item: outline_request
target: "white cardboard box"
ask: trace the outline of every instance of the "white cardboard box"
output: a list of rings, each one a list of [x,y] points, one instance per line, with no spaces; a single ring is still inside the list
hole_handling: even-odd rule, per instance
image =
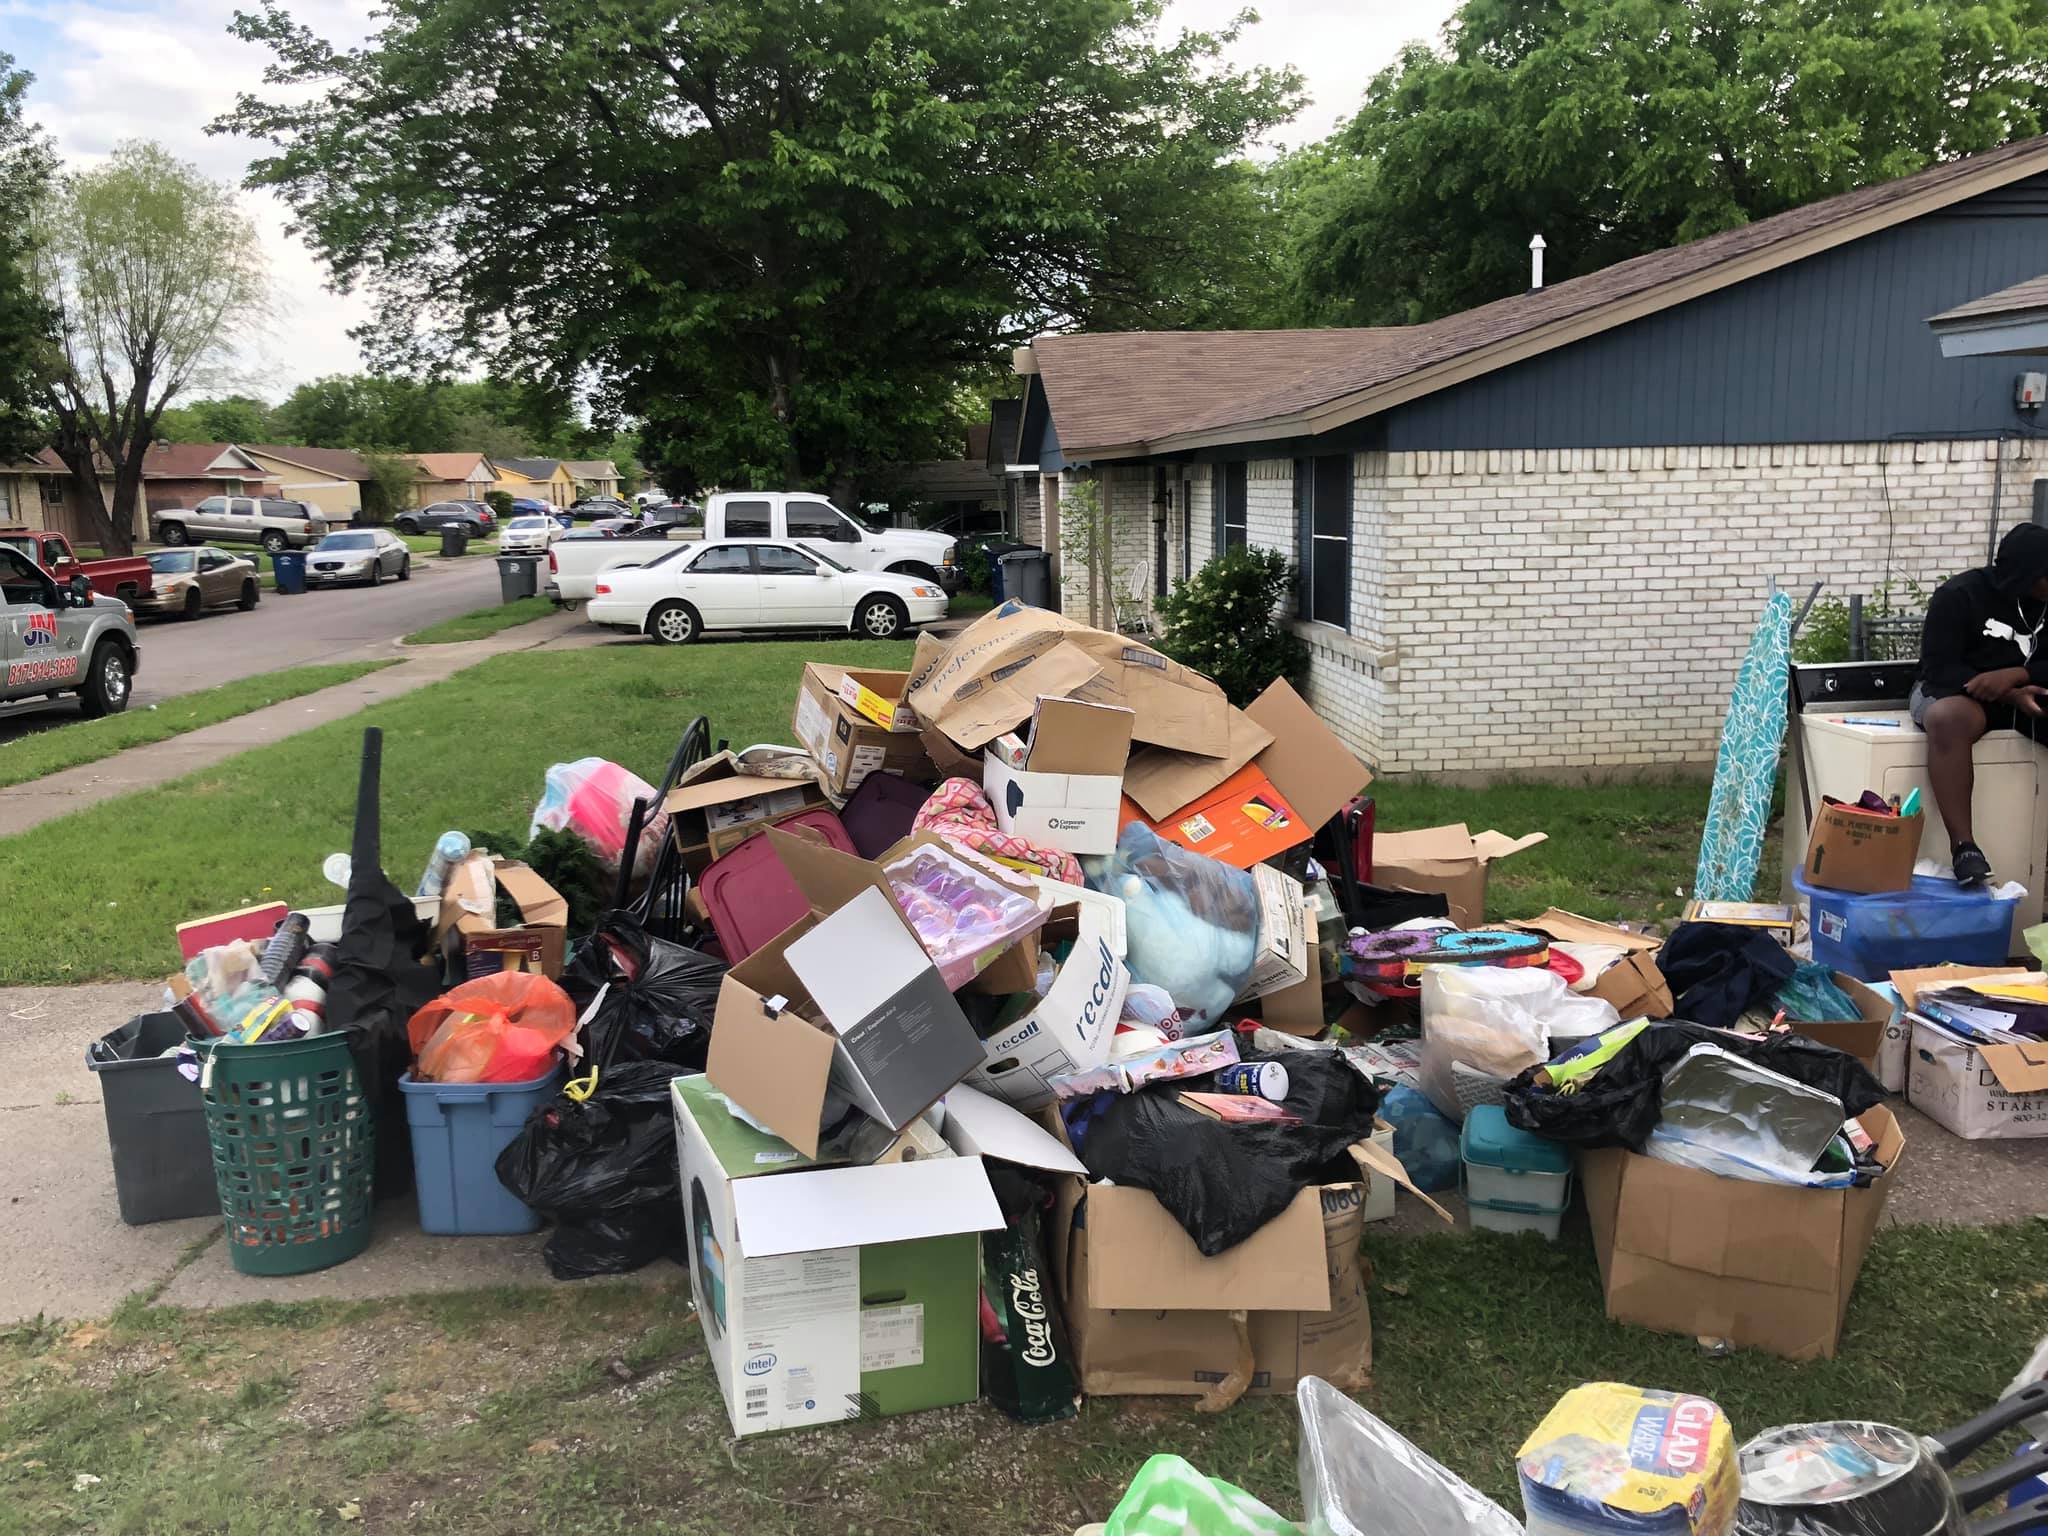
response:
[[[1100,906],[1091,903],[1056,907],[1040,937],[1074,935],[1074,947],[1046,995],[1024,1014],[1004,1023],[983,1042],[984,1062],[966,1077],[968,1083],[1023,1110],[1035,1111],[1053,1102],[1052,1078],[1097,1067],[1107,1061],[1116,1024],[1130,983],[1130,972],[1111,942],[1113,927]]]
[[[1001,830],[1036,844],[1077,854],[1106,854],[1114,849],[1118,835],[1124,771],[1130,750],[1132,711],[1065,698],[1040,698],[1026,741],[1010,735],[998,738],[983,757],[983,784]]]
[[[1968,1140],[2048,1137],[2048,1043],[1978,1045],[1927,1019],[1913,1015],[1907,1093],[1912,1105],[1960,1138]]]
[[[1315,938],[1301,884],[1269,864],[1257,864],[1251,868],[1261,910],[1258,950],[1254,971],[1239,1000],[1255,998],[1301,984],[1307,979],[1310,947]]]

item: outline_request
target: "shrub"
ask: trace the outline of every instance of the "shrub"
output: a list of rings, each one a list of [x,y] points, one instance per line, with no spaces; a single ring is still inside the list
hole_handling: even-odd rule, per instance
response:
[[[501,490],[493,490],[485,493],[484,501],[501,524],[512,516],[514,497],[508,492]]]
[[[1828,595],[1814,605],[1792,641],[1791,658],[1798,663],[1837,663],[1851,660],[1851,630],[1849,608],[1844,598]],[[1866,620],[1885,620],[1924,614],[1928,594],[1920,582],[1909,578],[1881,582],[1865,600],[1862,611]],[[1907,660],[1917,655],[1917,635],[1909,645],[1877,647],[1882,651],[1903,650],[1903,655],[1884,654],[1864,658],[1872,660]]]
[[[956,557],[962,576],[963,590],[979,592],[992,592],[992,561],[987,543],[981,540],[961,544],[956,549]]]
[[[1309,650],[1280,617],[1282,605],[1294,589],[1293,569],[1283,553],[1247,545],[1211,559],[1191,578],[1180,582],[1154,605],[1166,629],[1157,647],[1170,657],[1215,679],[1235,705],[1244,706],[1278,677],[1299,684],[1308,670]]]

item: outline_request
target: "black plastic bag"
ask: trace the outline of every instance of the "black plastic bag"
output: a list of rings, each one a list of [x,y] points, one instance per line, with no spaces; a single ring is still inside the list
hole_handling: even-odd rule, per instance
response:
[[[1214,1256],[1243,1241],[1280,1213],[1304,1187],[1360,1177],[1344,1149],[1371,1136],[1380,1091],[1336,1052],[1294,1051],[1275,1056],[1247,1052],[1245,1061],[1279,1060],[1290,1075],[1284,1106],[1300,1117],[1300,1123],[1219,1122],[1177,1101],[1180,1091],[1214,1089],[1214,1076],[1150,1084],[1131,1094],[1104,1093],[1069,1103],[1063,1111],[1075,1150],[1093,1177],[1151,1191],[1185,1228],[1203,1255]]]
[[[986,1170],[1008,1225],[982,1234],[981,1375],[983,1393],[1011,1418],[1026,1424],[1044,1424],[1076,1416],[1080,1396],[1043,1232],[1043,1217],[1051,1202],[1050,1181],[1005,1164],[990,1162]]]
[[[1571,1093],[1560,1093],[1543,1081],[1544,1066],[1529,1068],[1506,1086],[1505,1110],[1510,1123],[1557,1141],[1590,1148],[1622,1146],[1640,1152],[1661,1116],[1661,1090],[1664,1074],[1698,1044],[1710,1043],[1840,1099],[1849,1118],[1859,1116],[1888,1096],[1882,1085],[1855,1057],[1795,1033],[1775,1033],[1758,1040],[1680,1020],[1649,1025]]]
[[[583,1041],[590,1060],[601,1062],[659,1061],[690,1071],[704,1070],[717,995],[727,966],[713,956],[649,935],[636,917],[624,911],[612,911],[590,936],[578,943],[560,981],[581,1014],[608,982],[609,989],[598,1011],[585,1027]]]
[[[1798,963],[1767,931],[1733,925],[1697,922],[1678,925],[1664,942],[1654,960],[1673,993],[1675,1017],[1716,1028],[1732,1028],[1751,1006],[1770,1002],[1795,973]]]
[[[544,1253],[553,1275],[563,1279],[630,1271],[664,1255],[684,1254],[684,1228],[670,1089],[677,1070],[663,1061],[617,1064],[601,1073],[597,1090],[582,1103],[559,1097],[534,1111],[494,1164],[502,1185],[554,1225]]]

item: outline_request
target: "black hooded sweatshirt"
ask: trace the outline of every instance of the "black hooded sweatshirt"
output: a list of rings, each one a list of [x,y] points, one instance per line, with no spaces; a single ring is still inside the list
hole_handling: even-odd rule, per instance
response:
[[[1919,681],[1927,696],[1942,697],[1962,693],[1970,680],[1981,673],[2025,666],[2033,683],[2048,685],[2048,627],[2042,624],[2046,606],[2025,595],[2036,580],[2048,574],[2048,528],[2028,523],[2011,528],[2000,542],[1993,565],[1964,572],[1939,586],[1928,604],[1922,636]],[[1987,632],[1987,625],[2000,625],[2022,637],[2035,634],[2031,658],[2013,638]]]

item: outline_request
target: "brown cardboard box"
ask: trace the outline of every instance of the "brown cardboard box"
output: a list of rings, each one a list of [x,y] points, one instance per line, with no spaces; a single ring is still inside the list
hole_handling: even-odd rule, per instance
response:
[[[1904,1137],[1892,1113],[1880,1105],[1860,1117],[1889,1173],[1866,1189],[1819,1190],[1727,1179],[1615,1148],[1584,1152],[1579,1159],[1610,1318],[1666,1332],[1724,1339],[1793,1359],[1833,1358],[1846,1307],[1904,1151]]]
[[[1273,991],[1257,999],[1256,1011],[1267,1026],[1301,1038],[1318,1038],[1326,1029],[1323,974],[1321,967],[1321,949],[1317,941],[1317,905],[1312,896],[1304,903],[1304,926],[1309,939],[1304,957],[1304,979],[1298,984]]]
[[[1878,893],[1908,890],[1921,842],[1925,814],[1918,812],[1906,817],[1883,815],[1845,805],[1823,804],[1814,817],[1804,865],[1804,879],[1813,886],[1856,893]]]
[[[1151,822],[1168,822],[1246,765],[1252,762],[1297,816],[1307,838],[1373,781],[1370,771],[1285,680],[1276,680],[1243,711],[1232,710],[1227,750],[1215,757],[1150,747],[1134,754],[1125,774],[1125,792]]]
[[[885,769],[915,780],[929,778],[933,768],[915,727],[882,724],[862,713],[860,701],[874,701],[877,714],[886,706],[899,723],[904,717],[899,706],[911,673],[872,670],[855,671],[824,663],[808,663],[800,681],[791,722],[796,741],[817,760],[822,783],[835,798],[847,795],[875,769]]]
[[[537,972],[558,979],[564,965],[568,912],[567,901],[533,869],[521,862],[473,854],[450,871],[436,927],[437,942],[470,955],[494,953],[500,956],[500,970]],[[495,892],[500,887],[513,899],[525,921],[517,928],[499,928],[494,918]]]
[[[1472,835],[1463,823],[1416,831],[1395,833],[1379,832],[1374,837],[1374,883],[1397,889],[1446,895],[1452,920],[1461,928],[1474,928],[1484,924],[1487,871],[1492,862],[1547,840],[1547,833],[1533,833],[1516,839],[1492,830]]]
[[[663,799],[663,808],[670,818],[670,833],[693,875],[763,827],[827,804],[824,792],[815,780],[796,780],[744,773],[729,752],[705,761]]]
[[[1543,934],[1556,942],[1616,946],[1629,952],[1597,978],[1586,994],[1612,1004],[1623,1021],[1646,1017],[1660,1020],[1671,1016],[1674,1004],[1670,990],[1653,957],[1662,944],[1658,938],[1553,908],[1528,921],[1503,923],[1504,927]]]
[[[1857,1005],[1858,1016],[1851,1019],[1816,1021],[1787,1020],[1788,1026],[1794,1031],[1856,1057],[1876,1075],[1880,1069],[1880,1059],[1892,1011],[1890,1001],[1847,973],[1835,972],[1832,979]]]

